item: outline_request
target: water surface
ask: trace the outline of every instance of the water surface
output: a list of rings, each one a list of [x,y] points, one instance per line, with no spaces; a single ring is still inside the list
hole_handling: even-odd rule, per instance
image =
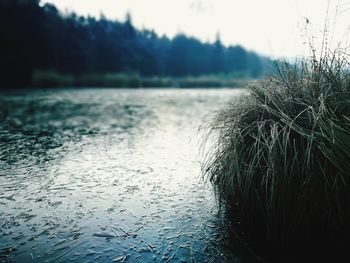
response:
[[[219,89],[215,90],[206,89],[186,90],[135,90],[85,89],[77,90],[62,89],[42,91],[24,91],[8,94],[0,94],[0,261],[9,262],[176,262],[211,262],[223,260],[219,249],[212,244],[217,237],[215,221],[217,209],[210,187],[200,179],[201,157],[199,153],[201,138],[198,128],[209,121],[218,109],[224,106],[229,99],[240,94],[242,90]]]

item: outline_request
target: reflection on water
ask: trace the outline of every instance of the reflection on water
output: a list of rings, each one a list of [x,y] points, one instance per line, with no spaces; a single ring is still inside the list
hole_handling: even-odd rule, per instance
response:
[[[0,261],[31,262],[113,262],[189,262],[193,260],[204,262],[222,260],[220,253],[210,242],[215,238],[216,206],[210,190],[200,179],[199,136],[198,127],[210,119],[217,109],[221,107],[233,96],[240,94],[241,90],[89,90],[60,90],[19,92],[15,94],[1,94],[0,102]]]

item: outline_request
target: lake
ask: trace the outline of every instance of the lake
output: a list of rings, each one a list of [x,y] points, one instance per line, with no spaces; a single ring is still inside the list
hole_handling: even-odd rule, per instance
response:
[[[217,206],[209,184],[201,179],[201,165],[203,157],[200,151],[204,133],[198,129],[209,122],[218,110],[232,98],[242,94],[242,89],[157,89],[135,90],[97,89],[54,89],[44,90],[19,91],[14,93],[0,93],[0,261],[7,262],[215,262],[226,259],[216,242],[219,238]]]

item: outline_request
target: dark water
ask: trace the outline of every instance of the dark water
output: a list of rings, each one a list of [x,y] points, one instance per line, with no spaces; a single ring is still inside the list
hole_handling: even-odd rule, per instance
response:
[[[199,153],[202,136],[198,131],[199,126],[205,123],[231,98],[240,94],[243,90],[137,90],[88,89],[84,90],[59,90],[18,92],[14,94],[0,94],[0,262],[193,262],[219,262],[225,259],[215,241],[219,238],[216,225],[217,209],[210,187],[200,179],[200,165],[202,158]]]

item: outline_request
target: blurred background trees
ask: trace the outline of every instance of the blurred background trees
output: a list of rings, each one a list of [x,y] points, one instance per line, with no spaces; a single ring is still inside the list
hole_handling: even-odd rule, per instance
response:
[[[225,46],[221,43],[219,35],[214,43],[204,43],[195,38],[180,34],[171,39],[165,36],[159,36],[152,30],[140,30],[133,27],[131,15],[127,14],[125,22],[107,20],[102,14],[100,18],[78,16],[74,13],[63,14],[54,6],[50,4],[40,5],[38,0],[0,0],[0,68],[1,80],[4,86],[21,86],[30,85],[32,75],[35,70],[44,70],[73,75],[85,74],[124,73],[136,73],[142,76],[166,76],[170,77],[193,76],[216,74],[228,74],[239,77],[251,77],[256,78],[263,75],[271,63],[269,59],[248,51],[239,46]]]

